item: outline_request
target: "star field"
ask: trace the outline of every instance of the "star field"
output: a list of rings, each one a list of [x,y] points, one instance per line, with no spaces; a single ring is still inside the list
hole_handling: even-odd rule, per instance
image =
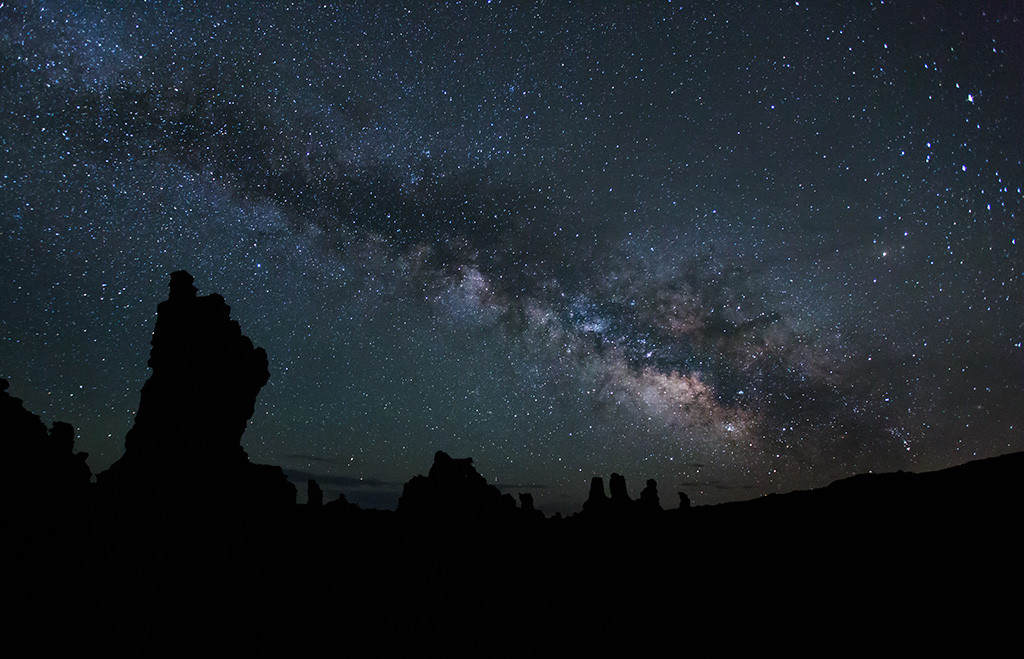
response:
[[[119,457],[145,377],[149,336],[172,269],[188,269],[202,293],[222,293],[246,334],[268,352],[272,372],[242,443],[253,459],[314,477],[362,505],[394,506],[402,482],[426,469],[437,449],[473,457],[481,473],[508,491],[531,491],[543,510],[577,511],[591,477],[620,471],[635,492],[647,477],[702,504],[816,485],[865,470],[933,469],[1024,448],[1024,165],[1024,17],[1016,3],[733,3],[440,3],[406,8],[367,3],[99,3],[18,1],[0,3],[0,306],[0,374],[42,419],[72,422],[95,473]]]

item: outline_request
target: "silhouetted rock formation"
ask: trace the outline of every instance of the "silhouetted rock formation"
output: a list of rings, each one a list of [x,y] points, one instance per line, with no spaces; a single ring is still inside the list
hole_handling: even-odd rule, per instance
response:
[[[521,516],[528,520],[539,519],[543,519],[544,517],[543,513],[535,508],[532,494],[528,493],[519,493],[520,509]]]
[[[657,484],[655,479],[647,479],[646,486],[641,492],[639,500],[640,509],[646,513],[656,513],[662,511],[657,490]]]
[[[311,507],[321,507],[323,504],[323,492],[315,479],[309,479],[307,483],[307,505]]]
[[[602,514],[607,512],[610,503],[604,489],[603,477],[593,477],[591,483],[588,498],[584,503],[583,508],[583,512],[587,514]]]
[[[628,494],[624,477],[617,473],[611,473],[609,486],[611,498],[611,509],[620,514],[624,514],[631,511],[634,503]]]
[[[398,503],[397,513],[406,517],[457,520],[489,520],[498,521],[515,513],[515,500],[511,495],[503,494],[495,487],[487,484],[485,479],[473,467],[472,458],[454,459],[441,450],[435,454],[434,462],[427,476],[418,475],[406,483]]]
[[[324,504],[324,510],[329,512],[334,515],[362,512],[362,509],[357,505],[348,501],[347,496],[343,493],[339,493],[337,498]],[[389,514],[392,511],[385,511]]]
[[[230,308],[220,295],[197,296],[192,277],[182,270],[171,274],[169,299],[159,304],[149,363],[153,373],[144,385],[134,425],[126,435],[124,456],[97,477],[104,490],[127,490],[136,495],[243,502],[247,505],[285,505],[294,503],[296,491],[279,467],[252,464],[241,445],[241,437],[254,411],[256,396],[269,377],[267,355],[242,334],[238,323],[230,318]]]
[[[681,510],[687,510],[691,507],[691,502],[687,494],[683,492],[678,492],[679,502],[678,508]]]
[[[0,432],[4,439],[3,451],[5,464],[9,465],[0,481],[0,497],[6,502],[17,500],[25,502],[59,501],[83,495],[88,488],[91,478],[91,472],[86,462],[87,454],[83,452],[74,453],[74,430],[71,425],[60,421],[54,423],[49,432],[38,416],[24,408],[23,401],[8,394],[9,382],[0,378]]]
[[[67,423],[55,422],[49,432],[38,416],[25,409],[21,400],[8,394],[9,382],[0,378],[0,458],[4,467],[0,479],[0,601],[7,603],[0,619],[5,646],[40,656],[72,656],[76,653],[56,647],[65,638],[74,637],[66,632],[72,624],[71,610],[81,611],[86,594],[69,588],[83,563],[84,547],[93,535],[89,515],[91,473],[84,453],[73,453],[74,429]]]

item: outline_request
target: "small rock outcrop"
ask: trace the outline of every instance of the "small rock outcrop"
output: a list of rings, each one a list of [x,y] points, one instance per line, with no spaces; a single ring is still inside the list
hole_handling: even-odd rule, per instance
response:
[[[344,493],[339,493],[336,499],[323,504],[324,509],[335,514],[340,513],[348,513],[362,511],[356,504],[350,503]]]
[[[91,478],[91,471],[86,461],[87,453],[74,453],[74,429],[70,424],[58,421],[48,430],[39,417],[26,409],[22,400],[7,393],[9,382],[0,378],[0,434],[3,438],[4,463],[12,466],[0,481],[0,498],[4,502],[19,501],[29,503],[70,500],[87,492]]]
[[[521,517],[528,520],[543,519],[544,517],[543,513],[539,510],[535,508],[533,497],[531,493],[519,493],[520,511]]]
[[[97,479],[101,489],[143,497],[201,498],[212,501],[236,501],[252,506],[294,504],[297,489],[289,483],[279,467],[252,464],[241,445],[242,435],[253,412],[257,395],[269,378],[267,354],[242,333],[239,324],[230,318],[230,308],[220,295],[197,296],[192,276],[182,270],[171,274],[169,299],[160,303],[149,361],[152,373],[143,387],[134,425],[126,435],[125,454]]]
[[[596,476],[592,478],[588,497],[583,506],[583,512],[587,514],[602,514],[608,511],[610,502],[605,492],[604,485],[602,477]]]
[[[624,512],[630,510],[634,504],[633,500],[629,497],[624,476],[617,473],[611,473],[609,485],[611,498],[611,502],[613,509],[620,512]]]
[[[641,492],[639,500],[639,505],[642,512],[647,513],[656,513],[662,511],[657,490],[657,484],[655,479],[648,479],[645,487]]]
[[[307,505],[310,507],[315,507],[320,508],[323,504],[323,491],[315,479],[309,479],[307,482]]]
[[[433,464],[427,476],[419,475],[408,481],[399,500],[396,512],[404,517],[459,521],[499,521],[515,513],[515,500],[511,495],[503,494],[494,485],[489,485],[473,466],[472,458],[454,459],[443,451],[437,451]]]

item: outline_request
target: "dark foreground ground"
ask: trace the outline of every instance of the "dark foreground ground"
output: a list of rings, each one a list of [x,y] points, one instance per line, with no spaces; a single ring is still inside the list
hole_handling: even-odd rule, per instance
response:
[[[1019,478],[1023,458],[1017,454],[941,472],[858,477],[817,491],[770,497],[751,502],[643,515],[578,516],[564,520],[419,518],[339,507],[262,510],[181,503],[88,501],[48,508],[23,504],[6,506],[4,599],[15,607],[5,618],[5,656],[273,656],[277,657],[404,656],[730,656],[743,652],[853,656],[904,653],[920,656],[1017,656],[1022,603]]]

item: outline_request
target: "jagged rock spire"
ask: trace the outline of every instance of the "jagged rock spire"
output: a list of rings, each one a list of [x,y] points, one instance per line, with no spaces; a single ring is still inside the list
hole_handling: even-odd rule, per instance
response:
[[[606,511],[610,503],[604,488],[604,482],[602,477],[596,476],[592,478],[588,499],[584,502],[583,509],[584,513],[602,513]]]
[[[160,304],[148,362],[153,372],[144,385],[135,422],[126,437],[124,456],[97,478],[102,486],[129,485],[140,489],[186,488],[210,494],[211,490],[235,489],[238,494],[262,498],[271,490],[277,491],[271,498],[295,500],[295,487],[288,483],[279,468],[252,465],[241,445],[241,437],[255,409],[256,396],[269,378],[267,354],[242,333],[239,324],[230,318],[230,308],[219,294],[198,296],[191,275],[184,271],[171,273],[169,298]]]

